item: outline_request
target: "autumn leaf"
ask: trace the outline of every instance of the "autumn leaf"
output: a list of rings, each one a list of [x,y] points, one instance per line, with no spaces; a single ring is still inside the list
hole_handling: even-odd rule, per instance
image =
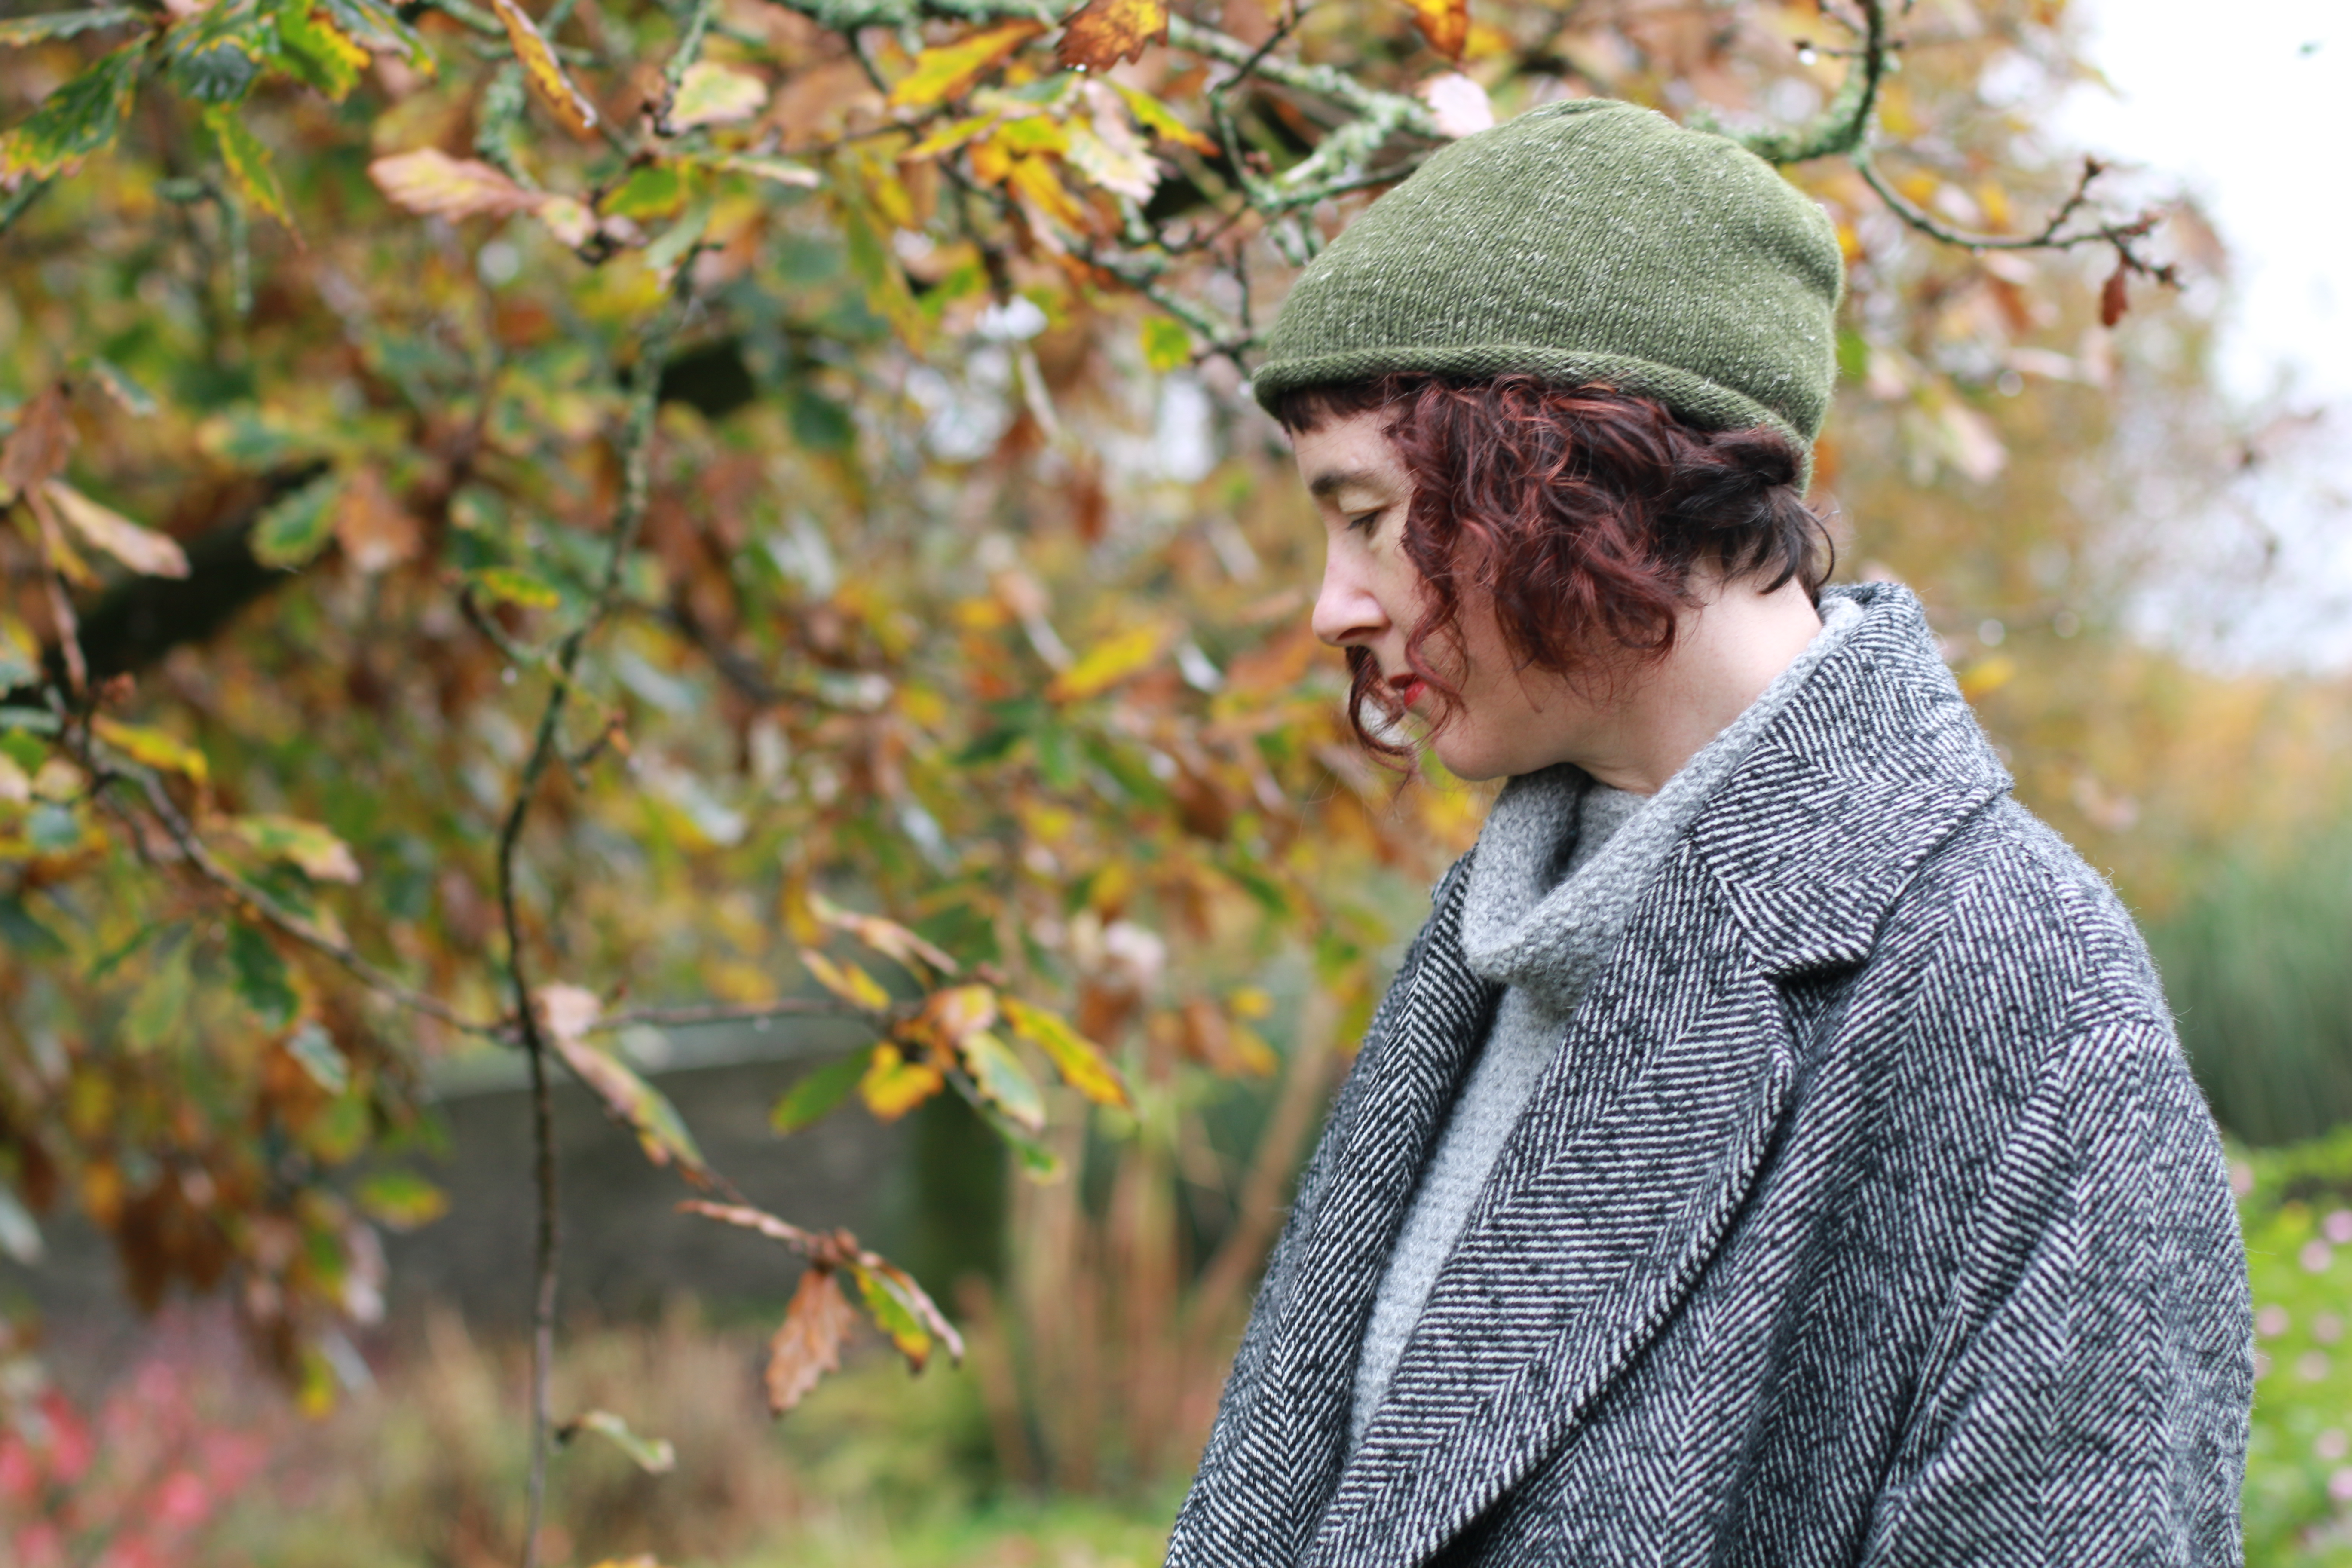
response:
[[[933,1340],[946,1343],[951,1360],[960,1362],[965,1351],[961,1338],[908,1272],[872,1254],[862,1253],[852,1268],[862,1297],[877,1324],[918,1373],[927,1364]]]
[[[2103,285],[2100,299],[2100,320],[2104,327],[2113,329],[2128,310],[2128,265],[2119,257],[2116,267],[2107,276]]]
[[[232,816],[226,825],[227,831],[267,858],[291,863],[313,880],[354,884],[361,880],[362,871],[347,845],[326,827],[289,816],[274,815]]]
[[[709,125],[739,123],[753,118],[768,100],[768,87],[762,79],[751,72],[709,61],[697,61],[685,71],[665,119],[674,132]]]
[[[103,6],[79,10],[43,13],[0,21],[0,47],[16,48],[38,42],[68,37],[87,31],[150,21],[150,13],[135,7]]]
[[[389,493],[380,472],[372,467],[357,470],[344,487],[335,511],[334,534],[345,558],[362,574],[373,574],[414,558],[423,546],[421,525],[415,518],[400,507]]]
[[[856,1322],[856,1312],[841,1290],[834,1268],[814,1264],[804,1271],[771,1343],[764,1382],[771,1414],[780,1416],[793,1408],[827,1373],[838,1370],[840,1348]]]
[[[1056,59],[1064,68],[1099,72],[1140,57],[1146,46],[1165,39],[1170,22],[1167,0],[1089,0],[1066,21],[1065,33],[1056,47]]]
[[[1432,47],[1450,60],[1459,60],[1469,37],[1470,26],[1467,0],[1408,0],[1416,25]]]
[[[1030,20],[1015,20],[979,30],[951,44],[925,49],[917,57],[913,71],[892,88],[887,102],[891,109],[928,109],[962,95],[983,75],[1046,30],[1042,24]]]
[[[1146,363],[1152,370],[1164,373],[1185,367],[1192,363],[1192,344],[1190,331],[1182,323],[1164,315],[1154,315],[1145,318],[1140,330],[1141,343]]]
[[[202,121],[211,135],[223,163],[241,195],[291,234],[297,232],[268,148],[256,136],[234,105],[213,105],[203,110]]]
[[[1016,1126],[1032,1134],[1043,1131],[1046,1119],[1045,1101],[1034,1080],[1014,1054],[992,1034],[982,1028],[967,1034],[960,1042],[960,1056],[978,1091]]]
[[[41,676],[40,648],[30,629],[19,618],[0,610],[0,694],[37,681]]]
[[[490,0],[491,5],[505,26],[516,58],[522,65],[525,78],[540,100],[566,129],[583,135],[596,124],[598,116],[593,105],[576,87],[564,71],[551,46],[517,0]]]
[[[858,1087],[870,1112],[886,1122],[898,1119],[945,1088],[944,1075],[929,1062],[909,1061],[897,1046],[886,1043],[876,1047]]]
[[[805,897],[808,911],[824,925],[852,936],[866,946],[912,970],[929,969],[941,974],[952,975],[958,967],[951,956],[904,926],[884,918],[844,910],[813,890]]]
[[[58,479],[44,482],[42,490],[59,516],[86,541],[136,572],[152,576],[184,578],[190,574],[189,562],[179,545],[167,535],[142,527],[87,497]]]
[[[1177,142],[1204,156],[1217,156],[1222,151],[1213,140],[1178,119],[1172,110],[1154,97],[1112,79],[1106,79],[1111,89],[1119,95],[1139,125],[1158,138]]]
[[[822,177],[816,171],[783,159],[765,155],[736,154],[713,160],[713,166],[730,172],[742,174],[774,184],[799,188],[815,188],[822,184]]]
[[[689,1131],[668,1100],[612,1054],[588,1044],[585,1036],[597,1021],[602,1007],[593,994],[580,987],[560,983],[540,987],[533,999],[541,1023],[562,1058],[616,1118],[632,1130],[647,1159],[657,1167],[676,1163],[682,1173],[699,1184],[709,1182],[710,1171]]]
[[[1118,633],[1094,647],[1048,685],[1047,695],[1050,700],[1066,703],[1095,696],[1144,670],[1158,659],[1168,639],[1166,627],[1147,624]]]
[[[546,199],[542,195],[525,190],[491,164],[476,160],[455,159],[436,148],[427,148],[376,159],[369,165],[370,178],[391,200],[412,213],[457,219],[476,216],[503,216],[531,210]]]
[[[560,606],[562,597],[554,587],[531,574],[511,567],[488,567],[469,574],[467,583],[486,600],[523,609],[543,609]]]
[[[998,1016],[997,998],[992,987],[982,984],[968,984],[941,990],[931,994],[910,1029],[950,1051],[958,1048],[966,1037],[992,1024]]]
[[[207,763],[203,752],[158,730],[123,723],[102,714],[91,719],[91,731],[98,738],[145,766],[180,773],[201,785],[208,781]]]
[[[1006,1021],[1018,1036],[1036,1046],[1054,1064],[1066,1081],[1086,1098],[1097,1103],[1131,1109],[1131,1100],[1123,1080],[1098,1047],[1054,1013],[1014,997],[1003,996],[999,1002]]]
[[[341,476],[330,470],[273,502],[260,515],[247,537],[247,546],[257,562],[263,565],[286,570],[300,567],[315,557],[333,535],[333,523],[342,483]]]
[[[800,953],[802,963],[813,978],[838,998],[867,1012],[886,1012],[891,1004],[888,994],[866,972],[853,963],[837,963],[812,949],[803,949]]]
[[[47,95],[30,116],[0,138],[0,180],[13,184],[17,178],[48,179],[113,144],[130,108],[146,52],[146,40],[141,37],[108,54]]]

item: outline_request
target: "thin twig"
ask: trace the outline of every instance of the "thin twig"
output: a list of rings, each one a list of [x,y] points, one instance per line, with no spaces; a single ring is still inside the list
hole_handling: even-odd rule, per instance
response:
[[[2158,214],[2147,211],[2126,222],[2099,224],[2067,234],[2061,230],[2087,202],[2090,184],[2105,169],[2096,159],[2087,158],[2077,185],[2040,230],[2027,236],[1983,235],[1944,224],[1903,195],[1878,172],[1866,151],[1858,149],[1850,157],[1856,171],[1894,214],[1906,225],[1939,241],[1974,251],[2064,250],[2099,243],[2113,247],[2123,267],[2168,286],[2178,285],[2178,269],[2172,265],[2148,262],[2136,252],[2131,242],[2146,237],[2161,219]]]
[[[551,1438],[553,1427],[551,1388],[560,1241],[548,1043],[534,1005],[516,883],[516,865],[520,837],[546,770],[558,758],[562,718],[580,658],[591,635],[610,616],[616,603],[623,572],[642,526],[650,486],[650,451],[658,405],[659,369],[688,304],[681,268],[680,286],[642,343],[626,424],[622,434],[624,485],[613,522],[598,600],[589,617],[566,636],[554,660],[554,682],[547,694],[530,752],[521,768],[498,843],[498,889],[518,1031],[530,1065],[537,1206],[531,1384],[532,1417],[523,1568],[538,1568]]]
[[[648,1006],[617,1011],[602,1016],[588,1033],[607,1032],[634,1025],[678,1026],[730,1022],[754,1022],[781,1017],[865,1017],[866,1014],[846,1003],[819,998],[795,998],[768,1004],[746,1005],[718,1003]]]

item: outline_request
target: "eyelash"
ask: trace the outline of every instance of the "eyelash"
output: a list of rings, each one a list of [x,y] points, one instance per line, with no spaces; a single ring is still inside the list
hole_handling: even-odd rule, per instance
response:
[[[1376,531],[1379,522],[1387,509],[1380,509],[1349,517],[1346,521],[1350,531]]]

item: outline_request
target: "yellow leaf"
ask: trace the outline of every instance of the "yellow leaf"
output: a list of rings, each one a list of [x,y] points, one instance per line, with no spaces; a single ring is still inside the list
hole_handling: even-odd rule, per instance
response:
[[[18,806],[27,805],[32,798],[31,781],[16,759],[5,752],[0,752],[0,803]]]
[[[753,118],[768,100],[768,87],[761,78],[749,72],[709,61],[699,61],[687,68],[673,99],[666,120],[673,132],[708,125],[738,123]]]
[[[92,500],[57,479],[46,480],[42,489],[60,517],[89,542],[140,574],[153,576],[184,578],[191,573],[187,559],[178,544],[164,534],[140,526]]]
[[[201,784],[208,781],[207,761],[200,751],[158,730],[125,724],[101,715],[91,720],[91,731],[102,741],[146,766],[178,773]]]
[[[747,174],[776,184],[801,188],[816,188],[822,182],[822,176],[814,170],[778,158],[760,155],[738,154],[716,160],[716,166],[726,171]]]
[[[575,249],[583,245],[593,236],[597,226],[595,215],[583,203],[567,195],[548,198],[537,208],[536,216],[562,244]]]
[[[893,109],[928,109],[963,94],[983,75],[1045,30],[1042,24],[1029,20],[1015,20],[975,32],[954,43],[925,50],[917,58],[913,71],[892,89],[887,103]]]
[[[954,960],[946,952],[902,925],[881,917],[860,914],[839,908],[818,893],[803,891],[809,915],[824,924],[855,937],[863,944],[908,968],[928,967],[943,974],[953,974],[958,967]]]
[[[872,1012],[887,1011],[891,1004],[888,994],[869,974],[853,962],[837,964],[815,950],[803,948],[799,954],[809,973],[832,994],[856,1007]]]
[[[1149,624],[1118,634],[1095,647],[1049,684],[1046,696],[1055,702],[1073,701],[1094,696],[1142,671],[1157,660],[1167,639],[1164,627]]]
[[[1056,60],[1066,68],[1101,72],[1119,63],[1139,58],[1148,45],[1164,39],[1170,24],[1167,0],[1089,0],[1068,20],[1056,49]]]
[[[977,137],[995,124],[1000,117],[992,112],[951,121],[923,138],[901,155],[900,162],[915,162],[935,157],[961,146]]]
[[[564,72],[551,47],[517,0],[491,0],[492,5],[507,30],[511,46],[530,86],[561,123],[576,134],[583,134],[595,125],[598,113]]]
[[[523,189],[494,166],[481,161],[455,159],[436,149],[426,148],[374,160],[369,166],[370,178],[392,201],[411,212],[456,219],[480,215],[503,216],[539,207],[547,197]]]
[[[1139,126],[1161,139],[1176,142],[1205,156],[1215,156],[1222,151],[1213,140],[1180,121],[1168,106],[1148,94],[1113,79],[1108,84],[1120,96]]]
[[[1049,160],[1037,157],[1015,158],[1005,177],[1006,189],[1027,198],[1035,209],[1076,234],[1086,234],[1090,228],[1087,212],[1061,182]]]
[[[1017,1035],[1041,1048],[1070,1087],[1093,1102],[1125,1108],[1132,1104],[1119,1074],[1107,1060],[1100,1047],[1076,1032],[1067,1022],[1050,1011],[1010,996],[999,998],[1003,1016]]]
[[[950,1050],[958,1047],[967,1037],[993,1024],[998,1015],[997,997],[992,988],[983,984],[966,984],[936,992],[926,1003],[917,1024],[919,1030]]]
[[[871,1112],[883,1121],[894,1121],[939,1092],[946,1082],[940,1070],[926,1062],[909,1062],[896,1046],[886,1044],[877,1047],[858,1088]]]
[[[1469,38],[1471,26],[1468,12],[1468,0],[1408,0],[1416,25],[1432,47],[1450,59],[1459,61]]]

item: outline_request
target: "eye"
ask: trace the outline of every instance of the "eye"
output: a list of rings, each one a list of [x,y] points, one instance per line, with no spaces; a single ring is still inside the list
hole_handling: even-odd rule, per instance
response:
[[[1378,525],[1387,508],[1381,508],[1348,516],[1346,521],[1349,530],[1370,533],[1377,531]]]

